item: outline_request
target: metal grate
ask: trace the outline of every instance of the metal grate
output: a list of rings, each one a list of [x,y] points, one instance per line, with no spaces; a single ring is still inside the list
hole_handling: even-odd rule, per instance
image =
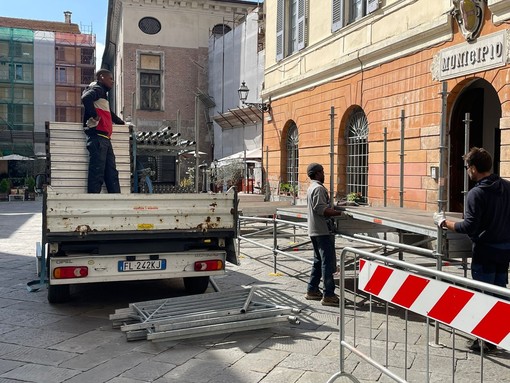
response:
[[[293,123],[290,127],[288,131],[286,144],[287,160],[287,182],[289,183],[297,189],[298,183],[299,156],[298,147],[299,139],[297,126]]]
[[[141,31],[147,34],[153,35],[159,33],[161,29],[161,24],[156,18],[150,17],[144,17],[139,21],[138,25]]]
[[[155,341],[183,339],[264,328],[287,322],[299,324],[297,317],[291,314],[300,313],[299,309],[274,304],[267,300],[264,294],[258,294],[254,286],[249,289],[235,290],[192,296],[164,299],[130,304],[129,308],[116,310],[115,314],[109,315],[114,327],[119,328],[126,333],[127,340],[134,340],[145,339]]]
[[[368,155],[368,121],[364,112],[361,108],[356,108],[352,113],[348,121],[347,128],[347,145],[348,153],[346,174],[347,178],[347,193],[359,193],[365,203],[368,190]]]

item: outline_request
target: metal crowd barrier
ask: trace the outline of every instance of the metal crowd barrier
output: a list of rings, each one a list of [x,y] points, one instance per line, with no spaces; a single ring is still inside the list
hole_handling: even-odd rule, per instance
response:
[[[340,279],[340,317],[339,324],[340,346],[340,370],[329,379],[327,383],[333,383],[340,376],[353,377],[356,370],[348,372],[346,368],[347,350],[396,382],[405,382],[409,379],[416,382],[445,381],[484,381],[486,376],[497,381],[508,375],[508,355],[496,359],[493,354],[484,354],[483,342],[490,342],[499,348],[498,353],[510,350],[510,324],[508,319],[510,312],[510,290],[476,281],[353,248],[347,246],[341,253],[340,262],[341,274],[345,277]],[[395,343],[389,336],[389,309],[404,309],[404,350],[393,348]],[[467,351],[458,349],[456,343],[458,337],[471,337],[480,339],[481,349],[478,369],[469,365]],[[436,357],[430,350],[442,347],[442,359],[449,359],[449,374],[445,364],[440,363],[438,371],[431,369],[431,358]],[[432,322],[439,325],[440,330],[447,335],[442,339],[449,344],[439,344],[431,340],[430,330]],[[383,304],[385,321],[374,328],[374,317]],[[413,342],[409,338],[416,328],[424,327],[425,334]],[[368,302],[368,319],[360,312],[359,303],[362,299]],[[368,341],[360,342],[359,330],[365,330],[368,325],[370,334]],[[455,377],[461,368],[460,363],[472,375]],[[346,280],[352,280],[354,287],[353,292],[346,289]],[[409,315],[420,318],[423,322],[409,321]],[[346,302],[352,303],[351,311],[346,309]],[[354,266],[351,271],[345,268],[346,263]],[[353,262],[347,262],[348,255],[353,258]],[[418,366],[424,363],[424,370]],[[348,325],[350,332],[345,331]],[[434,367],[438,367],[436,359]]]
[[[356,356],[392,380],[399,382],[415,381],[420,383],[440,380],[451,381],[482,381],[489,375],[488,381],[501,381],[498,377],[507,376],[510,364],[508,355],[496,359],[497,354],[484,354],[483,345],[485,341],[498,345],[500,353],[510,349],[510,291],[506,289],[440,271],[443,260],[442,255],[432,250],[357,234],[352,236],[336,235],[372,248],[373,253],[359,248],[346,247],[342,250],[339,264],[340,270],[339,292],[341,305],[339,322],[340,344],[340,371],[329,378],[328,383],[332,383],[342,376],[357,381],[352,371],[347,371],[345,360]],[[276,218],[240,217],[244,225],[263,225],[256,230],[238,236],[238,246],[245,241],[265,249],[273,253],[273,267],[276,274],[278,256],[284,256],[312,264],[310,248],[303,248],[310,243],[306,230],[306,223],[287,221]],[[467,360],[471,354],[464,348],[459,349],[456,343],[459,337],[466,340],[481,339],[482,349],[478,368],[473,368]],[[387,256],[401,251],[436,259],[436,269],[425,267]],[[394,323],[396,315],[390,315],[390,311],[403,310],[403,330],[395,337],[404,338],[402,342],[397,342],[389,336],[390,322]],[[418,346],[411,342],[417,322],[425,334],[419,338],[427,340]],[[282,238],[301,239],[301,243],[282,248],[277,242]],[[385,329],[384,333],[374,328],[373,321],[380,311],[384,312],[381,326]],[[360,328],[366,332],[367,320],[364,316],[367,304],[369,333],[368,341],[358,333]],[[308,250],[308,257],[297,255],[296,250]],[[447,363],[437,366],[438,352]],[[424,365],[424,370],[414,371],[413,365]],[[395,359],[403,363],[394,372]],[[490,371],[486,374],[485,364],[489,360]],[[375,357],[382,353],[379,346],[383,342],[382,359]],[[471,375],[458,377],[459,372],[464,375],[467,370]],[[375,278],[366,270],[379,270],[374,272]],[[446,366],[450,366],[448,375],[445,379]],[[361,274],[357,267],[363,263]],[[346,333],[347,325],[352,332]],[[272,238],[272,245],[266,244]],[[505,299],[495,298],[494,294]],[[397,348],[404,344],[403,350]]]
[[[311,242],[306,232],[307,224],[302,222],[298,222],[279,219],[275,216],[272,218],[241,216],[239,217],[238,244],[238,254],[240,254],[241,241],[245,241],[270,251],[273,253],[273,270],[276,275],[277,271],[277,256],[281,255],[311,264],[313,264],[312,260],[300,256],[289,252],[288,250],[296,251],[310,244]],[[278,243],[278,238],[293,238],[294,244],[282,248]],[[247,224],[252,225],[261,224],[265,225],[257,230],[253,230],[248,233],[243,234],[243,229]],[[272,246],[261,243],[259,239],[268,239],[273,238]],[[299,243],[295,242],[299,237],[302,241]]]

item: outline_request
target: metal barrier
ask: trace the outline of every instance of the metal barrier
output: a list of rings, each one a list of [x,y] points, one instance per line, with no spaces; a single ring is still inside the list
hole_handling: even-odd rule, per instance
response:
[[[271,218],[256,217],[240,216],[238,222],[239,222],[238,239],[238,254],[240,254],[241,240],[248,242],[272,252],[273,254],[273,270],[276,275],[277,271],[277,256],[281,255],[308,263],[313,264],[312,260],[290,253],[286,250],[295,250],[305,246],[311,243],[306,232],[299,229],[306,229],[308,224],[304,223],[279,219],[275,217]],[[242,226],[247,223],[251,224],[262,223],[266,225],[266,227],[250,233],[242,235]],[[297,238],[307,238],[303,242],[282,248],[278,245],[278,238],[293,238],[295,242]],[[258,238],[273,238],[272,246],[266,245],[256,240]],[[291,227],[291,232],[287,231]]]
[[[472,374],[476,375],[478,369],[481,383],[485,378],[484,361],[490,360],[484,353],[483,341],[487,341],[505,350],[510,350],[510,326],[508,318],[510,311],[510,293],[507,289],[461,277],[353,248],[347,247],[341,252],[340,269],[343,276],[340,280],[340,319],[339,323],[340,345],[340,370],[329,379],[327,383],[331,383],[341,376],[348,376],[355,379],[353,374],[346,371],[346,349],[395,381],[404,383],[410,379],[419,382],[445,380],[449,378],[454,382],[459,368],[455,353],[463,353],[456,348],[456,338],[468,335],[480,339],[481,348],[479,369],[468,368]],[[404,350],[390,349],[389,324],[389,308],[396,309],[403,308],[405,324],[403,333],[404,339]],[[445,376],[445,365],[440,363],[440,371],[431,371],[431,348],[442,347],[443,360],[446,350],[451,349],[450,374]],[[368,300],[368,325],[370,334],[368,345],[357,342],[359,322],[366,322],[366,318],[359,314],[358,299]],[[413,329],[425,326],[425,343],[420,337],[412,343],[409,339],[410,333],[409,313],[415,314],[425,322],[416,324]],[[386,330],[384,337],[380,330],[374,338],[373,332],[373,320],[381,303],[385,306],[385,321],[377,326]],[[432,320],[446,335],[445,339],[450,343],[439,345],[435,342],[430,342],[430,329]],[[492,378],[508,374],[508,366],[499,359],[490,365]],[[422,361],[417,361],[421,351],[425,356],[425,370],[413,370],[412,365],[419,365]],[[376,358],[374,349],[381,344],[381,336],[384,345],[382,361]],[[354,266],[349,279],[346,267],[348,254],[352,255],[354,261],[348,263]],[[351,294],[352,310],[348,316],[346,302]],[[354,287],[351,292],[346,289],[346,280],[352,280]],[[404,372],[399,375],[390,369],[393,368]],[[346,334],[346,325],[352,330],[350,334]],[[458,359],[467,359],[467,355],[460,355]],[[466,381],[474,381],[477,379],[473,376]],[[497,298],[491,294],[504,297],[504,299]]]
[[[465,338],[469,335],[481,339],[480,367],[474,370],[469,366],[464,366],[484,382],[484,360],[493,360],[493,356],[487,357],[483,351],[483,342],[488,341],[505,350],[510,350],[510,303],[488,294],[496,294],[510,300],[509,290],[440,271],[443,261],[442,255],[432,250],[361,235],[347,236],[336,236],[372,247],[374,252],[351,247],[342,248],[340,260],[340,275],[344,276],[339,282],[341,307],[339,324],[340,342],[340,371],[329,378],[328,383],[332,383],[342,376],[356,380],[352,373],[346,371],[346,350],[357,356],[394,381],[405,382],[409,379],[420,382],[442,379],[445,363],[440,364],[440,371],[435,371],[437,353],[451,366],[450,377],[442,380],[455,382],[458,370],[465,373],[460,365],[470,354],[456,346],[457,337]],[[273,269],[277,272],[277,260],[280,255],[312,264],[309,251],[308,257],[296,255],[295,250],[311,250],[303,247],[310,242],[305,230],[307,223],[287,221],[276,218],[240,217],[244,225],[263,223],[263,227],[244,235],[238,235],[239,250],[241,241],[246,241],[273,253]],[[390,316],[393,323],[395,315],[390,315],[390,311],[403,309],[404,327],[398,336],[403,338],[404,348],[397,358],[403,362],[396,372],[389,369],[396,364],[389,348],[401,344],[389,338]],[[436,270],[391,258],[387,256],[401,251],[436,260]],[[366,331],[366,318],[360,314],[368,301],[368,314],[369,344],[358,343],[360,325]],[[419,327],[424,327],[425,334],[420,337],[423,349],[417,348],[411,341],[417,316]],[[491,364],[491,377],[498,376],[498,372],[507,375],[509,364],[498,361]],[[373,321],[383,305],[384,318],[379,324],[387,330],[384,335],[379,329],[373,338]],[[303,239],[301,243],[281,248],[277,242],[282,238]],[[372,356],[383,335],[384,353],[382,361]],[[383,267],[381,275],[373,280],[367,270]],[[412,365],[423,362],[425,369],[417,372],[413,370]],[[398,288],[391,280],[390,274],[406,286]],[[477,378],[461,376],[458,380],[472,382]],[[352,327],[352,335],[346,335],[346,326]],[[357,265],[364,263],[363,269],[365,274],[359,272]],[[425,361],[417,360],[421,352],[425,355]],[[352,310],[347,312],[346,301],[352,306]],[[391,283],[384,287],[385,275]],[[419,299],[419,288],[426,292]],[[429,306],[436,299],[442,304]],[[272,239],[272,245],[260,242]],[[393,300],[396,292],[400,291],[397,301]],[[439,292],[448,292],[442,300]],[[346,282],[351,282],[350,290],[346,288]],[[426,290],[426,286],[434,286],[433,290]],[[352,259],[347,259],[347,254],[351,254]],[[446,360],[444,355],[451,351]],[[477,318],[479,323],[472,325]],[[382,251],[383,255],[373,253]],[[352,268],[346,270],[346,265]]]

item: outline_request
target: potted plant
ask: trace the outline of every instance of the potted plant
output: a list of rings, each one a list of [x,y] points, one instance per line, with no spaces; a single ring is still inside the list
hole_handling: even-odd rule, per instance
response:
[[[360,192],[352,192],[346,195],[347,202],[349,202],[356,205],[363,204],[365,203],[365,199]]]
[[[9,179],[5,178],[0,181],[0,200],[6,201],[7,199],[8,201],[8,196],[11,185]]]
[[[25,185],[27,190],[27,199],[30,200],[35,200],[36,193],[35,192],[35,180],[34,178],[30,176],[31,177],[27,177],[25,181]]]

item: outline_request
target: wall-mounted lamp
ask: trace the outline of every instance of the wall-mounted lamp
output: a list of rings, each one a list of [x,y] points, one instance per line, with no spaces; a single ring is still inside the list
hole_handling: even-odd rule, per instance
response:
[[[262,112],[270,112],[271,108],[269,103],[250,103],[246,102],[247,96],[248,98],[249,89],[246,85],[244,81],[243,81],[238,91],[240,101],[245,105],[251,107],[251,106],[255,107]]]

